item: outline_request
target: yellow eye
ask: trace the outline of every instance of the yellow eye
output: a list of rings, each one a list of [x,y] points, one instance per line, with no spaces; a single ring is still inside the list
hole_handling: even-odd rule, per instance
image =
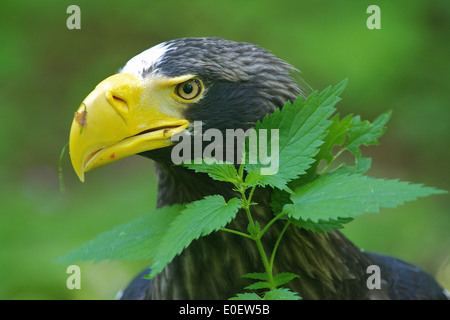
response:
[[[200,81],[196,79],[192,79],[185,82],[178,84],[175,90],[175,93],[182,98],[186,100],[191,100],[197,97],[198,97],[202,90],[202,86]]]

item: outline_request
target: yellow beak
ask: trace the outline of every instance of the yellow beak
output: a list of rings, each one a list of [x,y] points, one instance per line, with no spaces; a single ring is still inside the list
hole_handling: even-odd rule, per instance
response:
[[[86,98],[77,111],[71,128],[69,144],[70,148],[70,155],[73,167],[80,180],[84,181],[85,172],[131,155],[172,145],[171,137],[187,128],[190,122],[177,116],[173,111],[171,116],[164,106],[164,90],[160,90],[162,86],[141,80],[131,74],[124,73],[111,76],[99,84]]]

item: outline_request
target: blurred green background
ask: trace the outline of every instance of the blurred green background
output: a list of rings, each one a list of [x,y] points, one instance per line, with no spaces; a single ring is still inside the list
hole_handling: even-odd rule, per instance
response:
[[[448,163],[449,156],[450,98],[449,42],[450,1],[272,1],[134,1],[41,1],[3,1],[0,16],[0,182],[0,299],[111,299],[148,261],[81,263],[81,290],[67,290],[66,285],[66,265],[54,263],[54,259],[104,231],[142,215],[155,207],[156,186],[151,162],[136,155],[89,173],[84,184],[78,181],[71,167],[68,153],[63,159],[66,193],[60,193],[58,178],[58,157],[67,140],[73,114],[84,98],[98,82],[113,74],[131,57],[162,41],[187,36],[215,36],[258,44],[291,63],[303,72],[303,78],[312,88],[320,90],[345,78],[350,81],[338,108],[342,114],[356,113],[369,120],[389,109],[395,111],[380,146],[365,149],[365,155],[373,157],[371,176],[406,180],[450,190]],[[343,230],[359,247],[396,256],[424,268],[436,277],[441,284],[450,289],[450,235],[449,196],[443,195],[421,199],[399,208],[359,217]],[[368,30],[366,7],[375,3],[381,7],[381,30]],[[68,30],[66,9],[73,3],[81,8],[81,30]]]

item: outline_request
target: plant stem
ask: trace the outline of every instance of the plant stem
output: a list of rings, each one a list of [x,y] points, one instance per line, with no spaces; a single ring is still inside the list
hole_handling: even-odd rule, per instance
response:
[[[238,235],[243,237],[248,238],[253,240],[253,237],[252,237],[248,234],[235,230],[226,228],[221,228],[218,230],[222,231],[227,232]]]
[[[63,175],[62,162],[64,154],[66,149],[69,144],[69,142],[67,142],[65,146],[63,148],[60,155],[58,163],[59,185],[60,183],[60,193],[64,194],[65,192],[65,188]]]
[[[325,172],[330,166],[343,152],[347,150],[347,149],[348,148],[344,147],[337,152],[337,153],[327,165],[320,173],[320,175],[324,173],[325,173]]]
[[[250,205],[251,205],[251,201],[253,196],[253,194],[256,188],[256,184],[255,186],[253,186],[250,192],[248,200],[249,204]]]
[[[272,252],[270,262],[270,268],[271,274],[273,270],[273,266],[276,253],[277,250],[282,238],[290,223],[290,221],[287,221],[287,222],[280,233],[278,237]]]
[[[275,289],[275,285],[271,267],[269,261],[262,245],[262,243],[260,239],[258,238],[256,239],[254,239],[261,257],[266,273],[268,277],[268,282],[269,282],[271,286],[271,290]]]
[[[260,237],[262,237],[264,234],[272,224],[276,221],[283,215],[284,215],[284,212],[281,212],[270,221],[267,224],[261,231],[260,233]]]
[[[254,186],[251,191],[249,195],[248,200],[245,194],[245,188],[242,188],[241,191],[241,198],[243,202],[243,208],[245,209],[249,222],[249,223],[252,227],[254,226],[254,222],[250,211],[251,201],[251,199],[253,195],[254,189],[255,191],[256,186]]]
[[[271,285],[271,290],[275,288],[274,280],[269,261],[266,254],[261,241],[261,233],[260,231],[256,237],[251,237],[255,242],[261,257],[266,273],[268,277],[268,281]],[[249,221],[250,227],[256,227],[252,217],[250,210],[251,203],[251,199],[255,190],[256,186],[254,186],[251,191],[248,198],[246,197],[245,193],[245,189],[241,189],[241,194],[243,205],[243,209],[245,209]]]
[[[246,212],[249,222],[249,223],[253,228],[255,225],[253,219],[250,212],[249,206],[245,206],[244,208]],[[248,200],[244,200],[245,202]]]

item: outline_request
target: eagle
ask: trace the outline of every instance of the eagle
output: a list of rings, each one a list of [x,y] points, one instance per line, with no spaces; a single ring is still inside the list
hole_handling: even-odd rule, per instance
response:
[[[73,167],[80,180],[84,182],[85,172],[129,156],[138,154],[154,160],[158,184],[157,207],[188,203],[212,195],[220,195],[227,199],[234,197],[234,191],[224,182],[212,180],[208,175],[173,164],[171,151],[177,143],[171,138],[182,133],[193,134],[193,122],[200,121],[204,130],[249,129],[265,116],[300,96],[305,96],[304,83],[298,81],[298,69],[255,44],[208,37],[175,39],[156,45],[132,58],[115,74],[102,81],[85,99],[75,115],[70,134],[70,155]],[[446,293],[430,275],[417,267],[397,259],[361,250],[337,230],[321,233],[306,230],[290,225],[277,252],[274,272],[291,272],[300,276],[287,284],[292,291],[299,292],[303,299],[447,299]],[[227,299],[242,291],[249,280],[238,276],[262,269],[256,246],[250,241],[244,241],[235,235],[223,231],[196,240],[166,266],[164,270],[151,280],[144,278],[148,270],[137,276],[121,294],[121,299]],[[260,187],[254,192],[253,199],[258,204],[255,209],[260,225],[266,224],[274,217],[269,205],[272,189]],[[367,285],[367,267],[377,265],[381,271],[381,289],[369,289]],[[261,240],[265,248],[273,246],[284,225],[277,220]],[[235,229],[245,230],[248,222],[238,217],[231,222]]]

